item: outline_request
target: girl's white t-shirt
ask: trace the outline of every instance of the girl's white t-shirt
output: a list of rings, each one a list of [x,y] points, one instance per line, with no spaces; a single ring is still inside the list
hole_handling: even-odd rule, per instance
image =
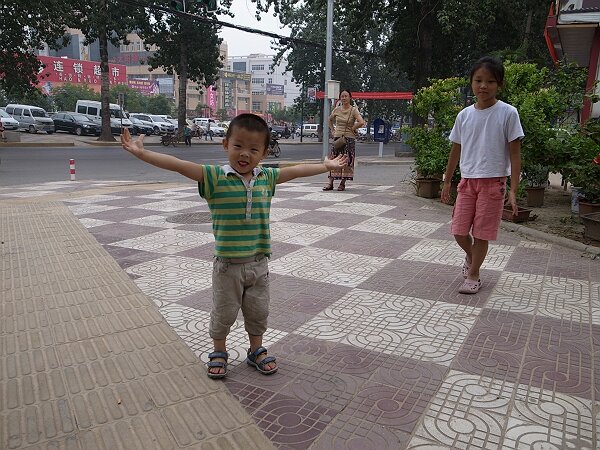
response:
[[[473,104],[459,112],[449,138],[453,142],[461,145],[460,170],[462,178],[486,178],[510,176],[511,172],[509,149],[509,142],[523,138],[524,134],[516,108],[499,100],[494,105],[482,110],[476,109]]]

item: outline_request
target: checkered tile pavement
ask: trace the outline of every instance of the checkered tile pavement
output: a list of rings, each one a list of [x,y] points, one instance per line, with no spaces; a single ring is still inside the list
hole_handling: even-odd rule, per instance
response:
[[[600,263],[572,250],[503,231],[490,250],[482,271],[483,289],[472,296],[458,294],[463,256],[449,234],[449,211],[424,202],[394,187],[351,184],[346,192],[325,192],[315,183],[290,183],[278,186],[272,208],[271,313],[264,343],[278,359],[279,373],[264,378],[244,363],[247,339],[240,316],[228,339],[230,366],[225,385],[242,404],[274,445],[281,449],[508,449],[512,448],[589,449],[600,448],[595,433],[600,414],[600,288]],[[207,328],[211,304],[212,238],[208,208],[193,185],[131,187],[114,185],[106,193],[84,197],[64,196],[72,212],[156,304],[167,321],[202,361],[211,349]],[[60,193],[63,185],[46,183],[33,189],[11,190],[13,198]],[[0,190],[0,198],[11,198],[9,191]]]

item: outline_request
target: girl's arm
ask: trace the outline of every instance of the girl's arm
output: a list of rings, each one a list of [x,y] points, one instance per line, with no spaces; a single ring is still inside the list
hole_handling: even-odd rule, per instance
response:
[[[136,140],[132,140],[128,129],[126,127],[121,136],[121,142],[124,149],[128,151],[141,160],[157,167],[168,170],[177,172],[188,178],[199,182],[203,181],[203,166],[199,164],[179,159],[171,155],[167,155],[146,150],[143,145],[143,141],[144,135],[140,135]]]
[[[511,184],[508,196],[508,202],[512,207],[513,215],[517,215],[518,209],[516,201],[517,191],[518,190],[521,172],[521,139],[517,139],[509,143],[509,156],[511,164]]]
[[[281,168],[277,181],[277,184],[283,183],[299,177],[306,177],[321,174],[347,165],[347,155],[340,155],[332,160],[327,159],[326,158],[322,164],[302,164]]]
[[[452,176],[460,159],[461,149],[461,145],[453,142],[447,165],[444,177],[444,182],[442,191],[441,196],[441,201],[445,203],[449,203],[449,196]]]

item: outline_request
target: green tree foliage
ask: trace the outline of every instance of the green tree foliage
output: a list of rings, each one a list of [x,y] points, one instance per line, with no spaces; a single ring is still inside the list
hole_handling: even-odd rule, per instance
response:
[[[93,100],[97,101],[100,100],[100,95],[94,90],[87,85],[73,84],[65,84],[65,85],[53,88],[52,93],[51,93],[55,108],[59,111],[75,111],[75,108],[77,100]]]
[[[99,41],[101,77],[101,98],[102,132],[99,140],[110,141],[114,140],[110,130],[109,91],[109,77],[108,46],[109,42],[116,46],[128,43],[126,36],[140,24],[145,23],[148,19],[143,8],[137,8],[118,0],[99,0],[92,2],[84,0],[71,0],[81,13],[69,25],[80,29],[86,38],[84,44],[90,44],[95,41]]]
[[[171,115],[173,112],[173,102],[164,95],[160,94],[161,95],[150,96],[147,100],[145,112],[152,114],[166,114]]]
[[[6,1],[0,7],[0,67],[0,89],[4,90],[8,99],[12,101],[28,92],[32,92],[38,83],[38,75],[41,65],[33,52],[44,47],[44,43],[48,43],[52,48],[59,48],[68,42],[63,38],[64,32],[64,25],[72,16],[74,9],[71,1],[55,0],[21,0],[12,2]]]
[[[187,81],[191,80],[205,87],[213,85],[217,79],[218,71],[223,65],[220,55],[219,46],[222,41],[217,34],[220,27],[175,14],[166,14],[160,11],[152,10],[150,20],[138,32],[148,46],[155,44],[159,48],[147,61],[152,69],[161,67],[169,74],[177,74],[179,80],[178,113],[179,130],[183,130],[186,116]],[[227,14],[231,4],[231,0],[220,0],[217,12],[207,12],[200,3],[192,1],[186,1],[187,13],[213,17],[217,14]],[[165,2],[168,6],[171,2]]]
[[[111,87],[110,91],[110,102],[114,103],[118,103],[119,93],[124,94],[124,101],[123,110],[130,112],[146,112],[148,101],[148,97],[144,96],[138,91],[125,85],[119,85]]]

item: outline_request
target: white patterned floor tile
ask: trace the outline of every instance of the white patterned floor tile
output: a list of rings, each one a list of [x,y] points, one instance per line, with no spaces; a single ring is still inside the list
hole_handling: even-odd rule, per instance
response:
[[[408,220],[397,220],[384,217],[372,217],[349,228],[352,230],[383,234],[394,236],[402,236],[420,238],[425,237],[440,228],[444,224],[437,222],[416,221]]]
[[[209,243],[214,242],[214,238],[212,234],[199,232],[195,232],[177,229],[166,229],[151,234],[112,243],[111,245],[116,246],[166,254],[174,254],[200,246]]]
[[[487,302],[486,307],[502,311],[518,313],[532,314],[536,311],[539,301],[544,279],[544,275],[538,275],[521,273],[503,272],[495,286]]]
[[[557,277],[546,277],[543,283],[537,315],[547,317],[554,318],[560,320],[564,319],[569,321],[587,323],[590,321],[590,287],[589,282],[575,279],[568,279]]]
[[[465,306],[359,289],[354,289],[294,332],[317,339],[340,342],[366,349],[375,349],[380,352],[448,365],[456,355],[479,313],[479,309]]]
[[[278,221],[293,217],[297,215],[302,214],[307,212],[306,210],[289,208],[281,208],[273,207],[270,211],[270,221]]]
[[[195,326],[188,327],[188,324],[192,324],[206,320],[207,313],[201,310],[177,304],[169,304],[158,309],[159,310],[169,325],[174,328],[178,327],[185,328],[189,331],[194,331],[193,329],[189,329]]]
[[[272,205],[278,203],[284,202],[290,200],[289,198],[279,197],[274,197],[271,199],[271,203]]]
[[[413,449],[438,448],[465,449],[500,449],[503,429],[506,424],[510,401],[515,385],[499,380],[467,374],[452,370],[448,374],[426,411],[407,448]]]
[[[401,255],[398,259],[437,263],[440,264],[456,266],[462,266],[465,256],[463,251],[454,241],[433,239],[423,239],[410,249]],[[489,245],[488,254],[482,266],[482,269],[496,270],[500,271],[504,269],[515,249],[515,246],[503,245]]]
[[[344,203],[334,204],[329,206],[318,208],[317,211],[329,211],[343,213],[371,216],[376,216],[390,210],[395,208],[395,206],[355,202],[346,202]]]
[[[600,325],[600,283],[596,282],[591,282],[590,285],[591,299],[592,321],[593,324]]]
[[[79,220],[82,225],[87,228],[91,228],[104,225],[111,224],[115,223],[115,222],[104,220],[89,218],[81,218]]]
[[[200,204],[200,201],[167,200],[146,204],[136,205],[136,208],[145,209],[156,211],[167,212],[173,212],[196,207]]]
[[[5,196],[13,197],[24,198],[34,197],[47,195],[55,193],[55,191],[47,190],[43,190],[41,191],[33,191],[17,192],[13,192],[5,194],[0,194],[0,195]]]
[[[68,206],[68,207],[72,213],[76,216],[108,211],[121,208],[116,206],[111,206],[91,204],[90,205],[84,204],[80,204],[76,205]]]
[[[301,245],[309,245],[321,240],[329,237],[343,229],[339,228],[320,225],[286,222],[275,222],[270,225],[271,237],[272,241],[282,242]]]
[[[368,188],[369,190],[376,191],[385,191],[391,189],[392,189],[396,186],[384,185],[369,185]]]
[[[188,197],[192,194],[188,192],[174,191],[161,191],[163,192],[158,192],[151,194],[143,195],[136,197],[138,198],[153,199],[157,199],[174,200],[182,198]]]
[[[506,448],[574,449],[593,449],[592,443],[595,432],[593,424],[593,404],[590,400],[525,385],[518,385],[514,405],[509,417],[504,444]],[[596,402],[596,411],[600,407],[600,403]]]
[[[321,187],[314,185],[286,185],[284,184],[283,186],[279,186],[277,187],[277,191],[289,192],[317,192],[322,190],[322,187]]]
[[[122,199],[124,198],[120,196],[110,195],[94,195],[92,196],[81,197],[75,198],[69,198],[62,201],[67,203],[86,204],[102,203],[108,201]]]
[[[126,272],[139,276],[134,281],[139,288],[151,298],[155,298],[163,302],[172,302],[212,286],[212,262],[177,256],[169,256],[138,264],[127,268]]]
[[[296,200],[309,201],[315,201],[338,202],[342,202],[359,196],[359,194],[355,194],[340,192],[323,192],[323,190],[312,193],[296,198]]]
[[[552,244],[550,243],[539,242],[526,240],[522,240],[518,243],[518,247],[536,249],[551,250],[552,248]]]
[[[346,286],[355,287],[369,278],[379,270],[392,261],[391,259],[354,254],[324,249],[305,247],[270,262],[270,271],[274,273],[293,276],[305,279]]]
[[[179,223],[173,223],[166,220],[169,216],[157,215],[149,215],[151,216],[142,217],[125,221],[122,223],[137,225],[152,227],[165,228],[175,228],[182,225]]]

